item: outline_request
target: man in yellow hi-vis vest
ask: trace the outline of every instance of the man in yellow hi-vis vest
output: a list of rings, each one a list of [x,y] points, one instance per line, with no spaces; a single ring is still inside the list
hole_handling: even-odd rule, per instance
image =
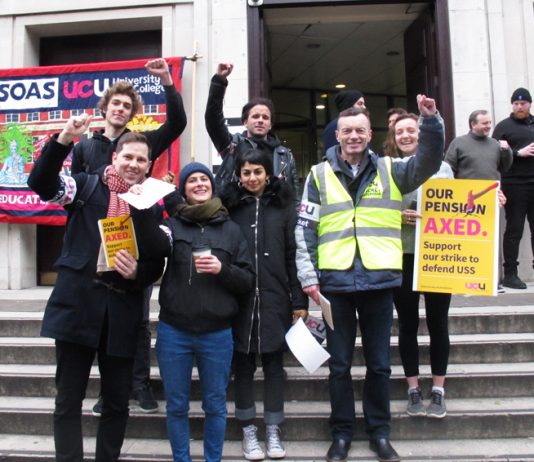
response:
[[[365,425],[371,448],[381,461],[399,461],[399,457],[390,443],[390,363],[389,348],[393,309],[392,290],[401,284],[402,248],[400,236],[402,195],[415,189],[439,169],[444,150],[444,126],[433,99],[418,95],[420,133],[417,153],[407,162],[394,162],[388,157],[380,158],[367,147],[372,135],[368,113],[363,109],[350,108],[340,113],[336,134],[340,145],[328,150],[324,161],[312,167],[305,183],[296,231],[298,275],[305,292],[318,304],[320,293],[331,301],[334,329],[327,328],[327,349],[331,356],[329,363],[329,386],[331,407],[330,426],[333,441],[325,458],[330,462],[343,462],[347,458],[354,432],[355,412],[351,369],[358,319],[360,324],[363,350],[367,370],[363,390],[363,406]]]

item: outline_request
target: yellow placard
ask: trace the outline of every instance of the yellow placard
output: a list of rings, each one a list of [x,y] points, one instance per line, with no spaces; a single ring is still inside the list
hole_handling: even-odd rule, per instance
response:
[[[413,290],[428,292],[481,295],[497,295],[498,236],[499,222],[497,191],[500,182],[487,180],[431,179],[425,182],[418,192],[417,208],[422,217],[417,224]]]
[[[98,220],[98,226],[100,231],[107,267],[114,268],[114,258],[117,252],[122,249],[126,250],[136,259],[138,259],[138,250],[133,222],[131,216],[127,215],[122,216],[106,218]]]

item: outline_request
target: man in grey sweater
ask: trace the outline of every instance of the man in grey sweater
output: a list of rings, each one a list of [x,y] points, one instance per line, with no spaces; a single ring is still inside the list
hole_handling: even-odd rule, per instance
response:
[[[456,179],[476,179],[501,180],[501,174],[507,171],[513,163],[513,152],[505,140],[497,141],[489,136],[492,126],[491,116],[487,110],[474,110],[469,117],[470,130],[467,134],[454,138],[448,148],[444,160],[451,166]],[[501,213],[499,238],[499,280],[502,280],[502,247],[503,225],[504,221]],[[499,283],[499,292],[505,291]]]
[[[509,169],[513,160],[512,151],[505,140],[497,141],[489,136],[492,126],[491,116],[487,110],[477,110],[470,113],[469,120],[470,131],[465,135],[457,137],[451,142],[445,156],[445,160],[451,167],[457,179],[477,179],[500,180],[501,174]]]

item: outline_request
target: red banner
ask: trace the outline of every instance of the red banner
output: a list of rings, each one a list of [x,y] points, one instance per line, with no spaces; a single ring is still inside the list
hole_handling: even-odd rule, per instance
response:
[[[131,131],[149,131],[157,128],[165,121],[166,109],[164,90],[157,77],[148,74],[144,67],[147,59],[130,61],[11,69],[0,69],[0,222],[57,225],[64,225],[67,216],[63,208],[42,201],[26,184],[28,176],[44,145],[52,134],[59,133],[70,116],[85,113],[93,116],[91,131],[103,129],[105,122],[97,108],[97,104],[104,91],[117,80],[129,80],[143,99],[143,109],[127,124]],[[152,176],[159,178],[171,171],[177,175],[179,171],[179,139],[155,161]],[[180,92],[183,66],[183,58],[167,58],[175,86]],[[70,174],[71,159],[70,153],[63,166],[63,173]]]

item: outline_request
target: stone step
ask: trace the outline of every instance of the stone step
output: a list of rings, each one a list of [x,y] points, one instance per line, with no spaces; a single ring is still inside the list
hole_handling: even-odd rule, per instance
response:
[[[411,418],[405,414],[406,401],[395,400],[391,401],[392,417],[391,439],[396,440],[410,439],[424,431],[424,439],[457,439],[468,438],[472,439],[515,438],[531,438],[534,425],[534,401],[532,397],[518,398],[447,399],[448,413],[446,419]],[[53,398],[0,397],[0,433],[9,434],[52,435],[52,415],[54,403]],[[288,401],[285,407],[284,435],[287,440],[302,441],[318,441],[327,439],[329,434],[328,423],[330,407],[328,402]],[[162,439],[166,438],[166,419],[163,411],[153,414],[144,414],[133,408],[128,422],[127,437],[134,438],[149,438]],[[191,401],[190,420],[192,438],[201,439],[204,418],[199,401]],[[96,432],[97,420],[90,412],[95,400],[88,399],[84,402],[82,418],[85,436],[94,436]],[[228,402],[229,412],[226,439],[237,441],[241,439],[242,433],[233,415],[233,402]],[[363,420],[360,401],[357,402],[355,439],[364,439]],[[257,406],[259,422],[263,417],[263,406],[259,402]]]
[[[53,286],[36,286],[30,288],[17,290],[11,289],[4,289],[0,290],[0,311],[42,311],[53,289]],[[505,292],[494,297],[490,296],[456,295],[452,296],[451,306],[456,307],[474,307],[497,306],[520,306],[532,304],[532,295],[534,292],[534,282],[528,282],[526,290],[518,290],[505,288]],[[151,310],[156,311],[159,309],[158,303],[159,289],[159,285],[154,285],[151,300]]]
[[[454,296],[450,312],[451,352],[446,385],[448,416],[440,421],[423,418],[410,418],[405,413],[406,386],[398,355],[395,321],[392,342],[392,441],[403,460],[492,461],[534,461],[534,334],[534,307],[530,286],[527,291],[513,291],[497,297],[474,297]],[[0,362],[0,408],[0,460],[19,461],[53,461],[52,421],[55,363],[53,340],[38,338],[47,289],[30,292],[33,299],[20,297],[21,291],[11,291],[8,298],[0,301]],[[289,456],[284,460],[323,460],[329,444],[328,416],[330,411],[327,382],[328,370],[324,366],[310,376],[289,353],[285,356],[286,384],[286,422],[282,428]],[[162,384],[153,354],[152,383],[162,411],[154,415],[143,414],[133,405],[122,459],[137,462],[171,461],[170,449],[167,441]],[[349,457],[351,461],[377,460],[364,440],[361,400],[364,371],[359,337],[356,343],[353,372],[357,411],[357,434]],[[203,421],[198,379],[194,374],[191,405],[192,449],[194,461],[203,460],[201,434]],[[99,389],[98,369],[93,367],[83,414],[88,454],[93,451],[97,420],[90,413]],[[233,389],[230,383],[228,427],[224,461],[243,461],[240,446],[241,432],[233,415]],[[421,362],[427,365],[429,343],[423,309],[421,312],[420,338]],[[259,423],[262,418],[262,372],[258,370],[256,395]],[[431,383],[429,366],[423,364],[421,371],[424,396],[428,396]],[[152,329],[156,325],[158,306],[156,288],[151,305]]]
[[[446,387],[448,397],[474,398],[507,396],[512,397],[534,396],[534,361],[523,363],[471,364],[450,364],[448,368]],[[24,365],[0,364],[0,396],[43,397],[55,397],[55,365]],[[321,367],[311,375],[301,367],[289,367],[284,367],[287,375],[284,391],[286,400],[328,401],[328,367]],[[406,382],[401,366],[392,366],[391,393],[392,399],[404,399],[406,395]],[[355,393],[358,398],[362,396],[365,367],[356,365],[352,370]],[[93,367],[91,373],[86,396],[90,398],[96,398],[100,390],[98,367]],[[158,368],[154,366],[151,370],[151,383],[156,398],[160,400],[165,399]],[[421,386],[426,397],[431,387],[431,374],[429,366],[421,366]],[[256,400],[261,400],[263,392],[263,374],[260,368],[256,374]],[[191,390],[192,399],[200,399],[200,386],[195,368]],[[231,381],[228,393],[229,400],[233,400],[233,383]]]
[[[450,363],[486,363],[509,362],[529,362],[534,361],[534,333],[508,333],[504,334],[480,334],[450,335],[451,344],[449,360]],[[38,337],[0,337],[0,357],[5,364],[55,364],[55,348],[53,339]],[[420,363],[424,364],[428,363],[430,341],[428,336],[421,335],[419,339]],[[398,339],[395,335],[391,337],[391,361],[393,365],[401,363],[398,351]],[[355,345],[353,365],[360,365],[364,363],[361,345],[361,339],[358,335]],[[289,351],[285,356],[285,364],[289,366],[296,366],[300,364]],[[157,365],[154,350],[155,339],[153,337],[151,361],[152,365]]]
[[[395,448],[403,460],[413,462],[421,462],[431,460],[437,460],[455,462],[478,462],[482,461],[503,462],[534,461],[534,438],[510,438],[508,439],[480,440],[466,439],[431,441],[414,440],[392,441]],[[26,435],[0,434],[0,459],[12,462],[54,462],[54,444],[52,436],[40,435]],[[169,441],[162,439],[125,439],[121,454],[121,460],[132,462],[172,462]],[[316,461],[323,460],[330,443],[329,441],[302,442],[298,441],[284,441],[287,454],[285,461]],[[367,440],[354,440],[349,453],[349,460],[357,462],[376,462],[376,457],[368,447]],[[226,441],[223,452],[223,461],[228,462],[243,462],[240,441]],[[194,440],[190,443],[193,461],[202,461],[202,440]],[[95,438],[84,438],[85,456],[94,460]]]
[[[450,334],[455,335],[485,333],[525,333],[534,332],[534,305],[506,307],[500,306],[474,307],[451,307],[449,314],[449,328]],[[38,337],[40,332],[43,311],[0,311],[0,337]],[[420,335],[428,335],[425,319],[425,311],[421,308],[420,313],[421,320],[419,330]],[[158,315],[158,311],[151,311],[151,331],[155,338]],[[395,318],[392,333],[398,335],[397,322]],[[311,315],[320,317],[320,311],[310,310]]]

